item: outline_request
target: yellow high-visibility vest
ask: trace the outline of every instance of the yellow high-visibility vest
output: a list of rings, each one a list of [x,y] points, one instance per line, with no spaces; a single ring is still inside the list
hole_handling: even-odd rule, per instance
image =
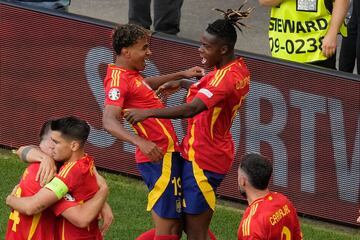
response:
[[[273,57],[299,62],[312,62],[327,59],[322,53],[322,41],[330,26],[331,14],[325,6],[325,0],[284,0],[277,6],[271,8],[271,16],[269,26],[269,43],[271,52]],[[343,25],[341,33],[344,29]]]

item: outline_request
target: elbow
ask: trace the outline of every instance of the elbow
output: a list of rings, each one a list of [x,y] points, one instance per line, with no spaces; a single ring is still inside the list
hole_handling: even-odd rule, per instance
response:
[[[188,105],[187,109],[184,114],[183,117],[186,118],[191,118],[198,114],[200,112],[197,106],[193,105]]]
[[[28,216],[31,216],[39,213],[41,211],[36,210],[39,209],[33,206],[28,206],[26,207],[25,207],[23,215],[24,214]]]
[[[109,131],[110,127],[110,123],[107,117],[104,116],[102,119],[102,122],[104,130]]]

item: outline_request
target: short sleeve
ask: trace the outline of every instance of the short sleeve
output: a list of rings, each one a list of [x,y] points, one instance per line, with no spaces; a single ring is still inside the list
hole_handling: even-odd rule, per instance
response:
[[[218,103],[227,97],[228,93],[230,89],[228,85],[227,86],[225,77],[223,77],[218,83],[215,78],[209,82],[199,90],[195,97],[200,99],[207,107],[208,109],[214,107]]]
[[[125,80],[122,76],[123,72],[119,70],[113,69],[111,74],[112,78],[107,83],[105,87],[105,106],[107,105],[111,105],[121,107],[123,107],[124,101],[129,91],[128,86],[128,85]]]
[[[57,202],[52,206],[51,205],[51,209],[56,216],[58,216],[62,214],[66,209],[79,205],[80,203],[76,201],[75,200],[68,192],[62,199]]]

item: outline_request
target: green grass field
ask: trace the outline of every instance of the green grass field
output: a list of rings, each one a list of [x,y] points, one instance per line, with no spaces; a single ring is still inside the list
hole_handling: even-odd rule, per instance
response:
[[[147,190],[144,184],[139,180],[105,172],[101,172],[106,179],[110,188],[109,202],[114,212],[115,220],[108,233],[105,239],[116,240],[130,240],[134,239],[141,233],[153,227],[152,221],[149,213],[145,212]],[[0,239],[4,239],[9,213],[9,209],[5,204],[5,199],[19,179],[26,165],[18,160],[16,156],[9,151],[0,149],[0,168],[2,171],[2,179],[0,183],[1,189],[0,220]],[[227,240],[236,239],[237,230],[242,214],[243,206],[225,201],[219,201],[214,217],[212,221],[211,228],[214,232],[219,240]],[[301,219],[301,227],[305,240],[318,240],[322,239],[331,240],[350,240],[360,239],[360,229],[355,229],[342,227],[331,224],[327,224],[305,219]],[[182,239],[186,239],[184,235]]]

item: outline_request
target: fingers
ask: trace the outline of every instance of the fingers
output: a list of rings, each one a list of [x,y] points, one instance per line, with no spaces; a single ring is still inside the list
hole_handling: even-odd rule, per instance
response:
[[[111,219],[104,220],[106,219],[104,219],[103,225],[102,225],[100,230],[102,235],[102,236],[106,236],[105,235],[109,229],[109,228],[112,223],[113,219],[111,218]]]
[[[322,51],[324,56],[326,56],[328,58],[334,55],[336,51],[336,47],[323,47],[323,50]]]
[[[16,193],[19,186],[19,184],[17,184],[13,189],[10,195],[12,196],[16,196]]]
[[[153,149],[149,155],[150,155],[150,160],[154,162],[157,162],[162,160],[164,155],[161,149],[157,146],[154,148]]]
[[[45,185],[49,182],[50,182],[56,173],[56,167],[54,162],[50,159],[46,160],[43,160],[40,164],[40,166],[36,176],[36,181],[39,181],[41,186],[43,187]]]

